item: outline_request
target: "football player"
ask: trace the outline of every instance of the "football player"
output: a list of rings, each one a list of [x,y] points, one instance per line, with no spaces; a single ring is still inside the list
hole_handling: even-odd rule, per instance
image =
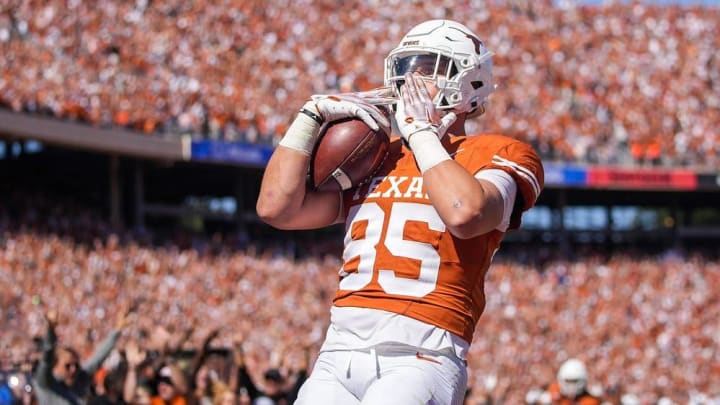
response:
[[[476,324],[485,307],[484,276],[505,232],[519,226],[522,213],[533,206],[543,187],[543,170],[539,157],[528,144],[498,134],[467,135],[464,126],[466,120],[484,113],[487,96],[493,92],[492,54],[467,26],[448,20],[430,20],[413,27],[387,57],[385,65],[385,86],[396,100],[394,116],[390,123],[377,105],[388,95],[382,91],[314,98],[305,104],[278,146],[266,168],[257,205],[257,213],[267,223],[280,229],[309,229],[345,222],[343,263],[339,271],[339,284],[331,310],[331,322],[312,374],[301,389],[297,404],[460,404],[467,389],[466,357]],[[358,117],[374,128],[393,126],[389,155],[370,181],[359,187],[339,193],[317,192],[305,188],[311,152],[322,123],[346,117]]]
[[[577,359],[572,358],[565,361],[558,370],[557,377],[557,381],[550,386],[548,390],[552,404],[561,405],[600,405],[600,399],[592,395],[588,391],[587,384],[588,376],[587,369],[584,363]]]

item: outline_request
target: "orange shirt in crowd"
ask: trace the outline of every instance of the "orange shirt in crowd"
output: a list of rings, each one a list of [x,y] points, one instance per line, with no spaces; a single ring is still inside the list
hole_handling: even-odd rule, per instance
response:
[[[551,396],[553,405],[601,405],[601,400],[593,396],[586,392],[584,392],[574,399],[565,397],[561,394],[559,385],[556,381],[547,389]]]
[[[161,397],[157,396],[155,396],[151,398],[151,400],[150,405],[187,405],[187,403],[186,399],[182,396],[177,396],[168,402],[169,401],[164,401]]]

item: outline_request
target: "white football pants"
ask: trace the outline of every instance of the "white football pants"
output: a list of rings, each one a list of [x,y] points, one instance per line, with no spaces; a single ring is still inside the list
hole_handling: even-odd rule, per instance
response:
[[[448,355],[411,348],[376,349],[321,352],[310,376],[300,390],[296,405],[336,404],[341,405],[361,404],[366,405],[442,405],[462,404],[467,387],[467,372],[465,362],[453,355]]]

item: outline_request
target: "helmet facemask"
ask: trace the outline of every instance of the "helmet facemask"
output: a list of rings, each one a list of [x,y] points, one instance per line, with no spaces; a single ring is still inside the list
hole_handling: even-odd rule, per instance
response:
[[[457,69],[454,64],[452,59],[440,54],[430,53],[424,54],[414,54],[389,58],[390,66],[390,76],[388,79],[391,83],[394,92],[398,94],[400,89],[404,83],[406,73],[419,73],[426,80],[432,82],[440,91],[434,100],[437,108],[447,107],[447,103],[441,95],[446,87],[448,77],[454,77],[457,73]]]
[[[573,398],[583,392],[587,383],[587,371],[584,363],[576,359],[569,359],[562,364],[557,375],[560,391],[564,395],[567,397]]]
[[[386,83],[390,85],[396,97],[399,97],[399,91],[405,81],[405,74],[416,72],[422,75],[424,79],[432,83],[438,90],[433,100],[437,110],[448,110],[452,109],[451,100],[458,101],[461,96],[459,78],[459,68],[454,58],[438,53],[430,52],[428,53],[418,53],[391,55],[387,60],[389,77],[386,78]]]
[[[562,379],[559,381],[560,389],[561,393],[565,396],[570,398],[574,398],[581,393],[582,393],[585,387],[586,383],[585,379]]]

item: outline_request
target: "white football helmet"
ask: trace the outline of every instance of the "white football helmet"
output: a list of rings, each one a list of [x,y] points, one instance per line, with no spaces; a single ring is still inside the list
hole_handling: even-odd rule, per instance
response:
[[[623,405],[640,405],[640,401],[638,397],[631,393],[627,393],[629,394],[623,394],[620,400],[620,404]]]
[[[492,53],[488,51],[483,42],[466,26],[450,20],[430,20],[415,26],[403,37],[399,45],[391,51],[385,61],[384,76],[385,85],[391,87],[396,94],[404,82],[404,73],[418,71],[432,79],[440,90],[433,100],[437,109],[478,115],[485,111],[484,103],[486,99],[495,89],[492,76]]]
[[[557,377],[561,394],[569,398],[574,398],[585,390],[587,382],[587,369],[583,362],[577,359],[569,359],[562,364],[558,372]]]

